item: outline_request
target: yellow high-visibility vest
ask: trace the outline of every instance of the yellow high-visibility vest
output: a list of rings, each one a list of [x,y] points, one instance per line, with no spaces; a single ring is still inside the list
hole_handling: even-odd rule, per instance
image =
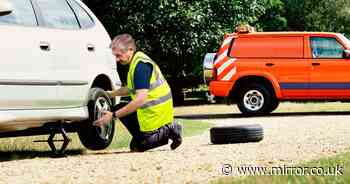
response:
[[[173,104],[171,91],[169,86],[161,72],[158,66],[145,54],[141,52],[136,52],[131,61],[128,73],[127,81],[127,85],[131,98],[135,100],[136,92],[134,88],[134,74],[136,67],[139,62],[149,63],[153,65],[153,70],[152,75],[150,81],[150,86],[146,102],[141,107],[137,109],[137,115],[140,126],[140,131],[145,132],[153,131],[159,128],[164,125],[169,123],[173,121]]]

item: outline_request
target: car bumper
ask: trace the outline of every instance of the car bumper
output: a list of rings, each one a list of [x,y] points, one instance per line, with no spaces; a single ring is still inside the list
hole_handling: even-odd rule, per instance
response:
[[[209,87],[210,93],[214,95],[215,96],[219,96],[223,97],[228,96],[232,88],[232,82],[215,81],[211,81],[209,85]]]

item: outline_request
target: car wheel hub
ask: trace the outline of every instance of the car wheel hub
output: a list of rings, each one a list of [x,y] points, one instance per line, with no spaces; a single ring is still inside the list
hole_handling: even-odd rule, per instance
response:
[[[102,97],[100,97],[96,100],[95,107],[95,120],[96,120],[102,117],[102,112],[105,111],[110,111],[111,109],[109,104],[106,98]],[[108,139],[112,130],[112,126],[113,120],[110,121],[110,122],[105,125],[101,127],[97,127],[98,132],[100,137],[104,139]]]
[[[257,111],[261,109],[264,103],[264,97],[261,92],[260,92],[256,90],[250,90],[246,93],[245,93],[243,101],[244,102],[244,106],[248,109],[252,111]]]

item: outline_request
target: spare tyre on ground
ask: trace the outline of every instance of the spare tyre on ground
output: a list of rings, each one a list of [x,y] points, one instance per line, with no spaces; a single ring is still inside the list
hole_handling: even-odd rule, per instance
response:
[[[263,129],[261,125],[255,124],[251,125],[230,126],[222,127],[214,127],[210,129],[210,138],[212,143],[215,144],[222,144],[237,143],[258,142],[262,140],[263,138]]]

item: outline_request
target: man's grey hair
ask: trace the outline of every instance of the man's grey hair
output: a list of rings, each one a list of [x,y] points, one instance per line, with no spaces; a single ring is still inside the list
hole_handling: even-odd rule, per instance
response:
[[[135,51],[136,50],[136,46],[135,41],[130,34],[123,34],[116,36],[113,40],[111,44],[111,48],[118,48],[126,52],[129,48],[131,48]]]

